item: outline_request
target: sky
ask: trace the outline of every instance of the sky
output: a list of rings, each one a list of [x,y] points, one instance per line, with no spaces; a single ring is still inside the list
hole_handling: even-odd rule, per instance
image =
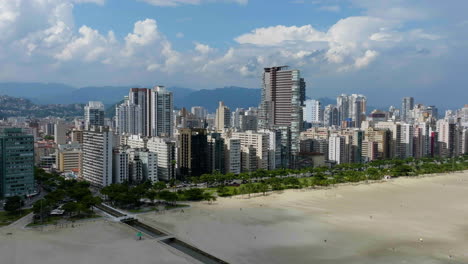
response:
[[[307,95],[312,98],[333,97],[343,93],[360,93],[368,96],[370,105],[383,105],[398,104],[403,96],[414,96],[417,103],[434,104],[443,107],[461,106],[468,102],[468,33],[468,1],[463,0],[248,0],[0,0],[0,81],[35,82],[57,82],[76,86],[131,85],[149,86],[158,84],[198,89],[209,89],[226,86],[261,87],[261,75],[264,67],[287,65],[300,70],[307,83]]]

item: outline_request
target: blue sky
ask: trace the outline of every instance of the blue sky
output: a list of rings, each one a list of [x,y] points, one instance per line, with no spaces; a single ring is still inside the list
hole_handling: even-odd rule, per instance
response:
[[[286,64],[299,69],[306,80],[308,96],[315,98],[326,96],[333,97],[342,93],[363,93],[369,97],[369,102],[379,105],[397,104],[402,96],[415,96],[417,102],[453,107],[466,104],[468,76],[465,72],[468,65],[468,1],[460,0],[443,1],[435,0],[249,0],[0,0],[0,81],[59,82],[77,86],[96,85],[143,85],[162,84],[196,89],[229,86],[260,87],[262,68]]]
[[[342,18],[353,15],[359,15],[361,11],[359,8],[340,8],[340,12],[334,11],[325,11],[321,8],[331,6],[310,3],[294,3],[294,1],[272,1],[265,0],[251,1],[245,5],[234,3],[219,3],[213,2],[201,5],[157,6],[149,5],[145,2],[117,0],[115,1],[107,1],[105,5],[85,4],[76,6],[74,10],[77,24],[90,26],[103,32],[113,30],[117,36],[122,38],[131,31],[135,21],[151,18],[157,20],[162,32],[174,43],[174,47],[181,50],[187,50],[193,48],[193,41],[201,41],[211,46],[226,49],[236,43],[232,38],[256,28],[280,24],[289,26],[310,24],[313,20],[312,25],[318,29],[325,30]],[[184,34],[184,38],[177,38],[178,33]],[[335,8],[340,5],[331,5]]]

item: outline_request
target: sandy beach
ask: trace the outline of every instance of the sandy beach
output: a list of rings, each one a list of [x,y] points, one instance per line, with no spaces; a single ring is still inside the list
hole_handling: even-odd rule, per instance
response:
[[[130,264],[169,263],[173,264],[186,263],[192,263],[190,259],[147,237],[140,241],[136,240],[136,231],[120,223],[103,220],[95,220],[76,223],[72,229],[71,224],[62,227],[49,226],[42,228],[27,229],[8,227],[0,229],[0,264]]]
[[[191,208],[177,209],[168,212],[139,214],[138,218],[146,223],[170,232],[182,239],[230,263],[350,263],[354,264],[379,263],[468,263],[468,171],[448,175],[393,179],[382,183],[347,185],[321,190],[290,190],[262,195],[222,198],[212,204],[204,203],[192,203]],[[15,226],[0,228],[0,264],[84,264],[93,263],[106,264],[147,263],[194,263],[191,259],[172,249],[147,237],[142,241],[136,241],[134,230],[122,224],[102,219],[79,223],[75,226],[26,229]]]
[[[145,221],[174,233],[181,238],[231,263],[410,263],[468,263],[468,172],[461,172],[453,174],[412,178],[400,178],[381,183],[350,185],[322,190],[289,190],[279,193],[272,193],[266,196],[223,198],[212,204],[202,203],[194,203],[190,209],[178,210],[163,214],[150,213],[138,216]]]

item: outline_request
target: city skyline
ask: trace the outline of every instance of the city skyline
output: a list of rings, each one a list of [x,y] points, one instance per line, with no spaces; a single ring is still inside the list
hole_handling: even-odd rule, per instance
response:
[[[5,32],[0,41],[5,44],[12,43],[16,45],[2,45],[0,62],[6,66],[0,74],[0,81],[59,82],[78,86],[91,85],[145,85],[156,80],[169,86],[180,86],[198,89],[219,87],[232,85],[259,88],[261,84],[258,80],[264,67],[275,65],[288,65],[294,68],[300,68],[305,79],[309,81],[307,95],[312,98],[348,93],[364,93],[369,99],[380,104],[389,100],[395,101],[404,96],[417,97],[428,104],[463,105],[462,98],[466,93],[465,85],[468,81],[462,71],[466,62],[464,26],[466,22],[463,13],[465,2],[456,0],[453,5],[445,5],[436,1],[416,1],[409,3],[398,1],[375,2],[358,0],[340,1],[278,1],[265,5],[266,1],[119,1],[92,0],[82,1],[57,0],[45,2],[33,0],[27,3],[15,0],[4,3],[0,12],[0,28]],[[443,95],[448,92],[462,96],[445,99]],[[28,19],[33,15],[35,20]]]

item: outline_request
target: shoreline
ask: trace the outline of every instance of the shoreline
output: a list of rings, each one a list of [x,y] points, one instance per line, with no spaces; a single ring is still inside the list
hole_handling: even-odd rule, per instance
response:
[[[149,224],[165,229],[207,251],[226,256],[226,260],[233,263],[302,263],[306,262],[321,263],[383,263],[446,263],[449,258],[451,263],[468,263],[466,234],[468,234],[468,225],[464,221],[468,215],[468,170],[444,174],[429,174],[417,176],[393,178],[389,180],[365,183],[346,183],[319,189],[290,189],[277,192],[270,192],[266,197],[259,193],[247,198],[247,195],[222,198],[211,204],[204,202],[192,202],[192,207],[183,213],[175,211],[161,215],[144,214],[137,216]]]
[[[319,186],[300,188],[297,189],[291,188],[278,191],[272,190],[268,191],[266,195],[260,192],[256,193],[250,193],[251,197],[245,199],[248,199],[267,196],[271,194],[281,194],[287,191],[296,191],[325,190],[329,190],[338,188],[346,186],[353,186],[370,185],[381,184],[390,182],[401,179],[420,179],[438,177],[444,177],[448,175],[460,174],[464,173],[468,173],[468,170],[464,170],[460,171],[457,171],[445,173],[441,173],[425,174],[414,176],[405,176],[393,177],[390,179],[372,180],[356,182],[349,182],[334,184],[327,186]],[[212,203],[215,204],[218,200],[234,198],[238,198],[239,197],[244,198],[244,196],[249,194],[239,194],[226,197],[222,197],[218,196],[216,201]],[[181,201],[188,204],[206,203],[203,201]]]

